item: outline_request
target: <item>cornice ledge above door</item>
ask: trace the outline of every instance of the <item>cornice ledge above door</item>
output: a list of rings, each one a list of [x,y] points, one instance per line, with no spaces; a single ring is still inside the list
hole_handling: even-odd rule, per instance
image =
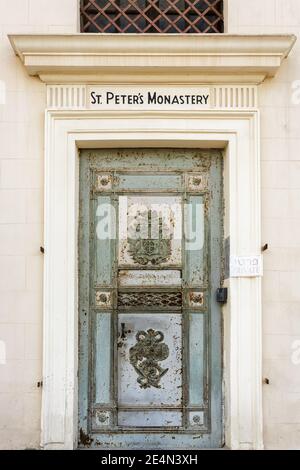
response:
[[[181,35],[172,34],[84,34],[10,34],[9,39],[14,50],[23,63],[30,76],[37,76],[45,83],[70,83],[149,84],[173,84],[236,83],[259,84],[266,78],[273,77],[291,50],[296,40],[296,36],[284,34],[264,35],[198,34]]]

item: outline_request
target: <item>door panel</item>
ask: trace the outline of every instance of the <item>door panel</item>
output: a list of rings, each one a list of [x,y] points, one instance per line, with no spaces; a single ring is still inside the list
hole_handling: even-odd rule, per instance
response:
[[[102,224],[101,222],[108,219],[107,214],[110,214],[111,208],[113,203],[111,196],[105,196],[101,195],[96,197],[96,203],[94,206],[94,215],[92,215],[91,228],[92,229],[94,223],[95,225],[94,231],[96,231],[95,244],[94,248],[95,250],[95,255],[93,256],[95,265],[95,281],[97,285],[108,286],[112,285],[112,271],[114,259],[114,249],[115,247],[114,238],[108,235],[113,231],[113,221],[111,215],[107,224]]]
[[[118,345],[118,406],[134,406],[138,405],[149,407],[155,405],[162,406],[182,406],[182,341],[181,337],[182,323],[181,314],[158,314],[137,313],[133,314],[118,314],[120,335]]]
[[[199,196],[187,196],[186,223],[186,228],[185,232],[186,242],[186,247],[185,251],[186,255],[186,263],[185,278],[188,285],[198,287],[208,283],[208,231],[207,223],[206,225],[204,219],[205,203],[207,209],[207,196],[203,195]]]
[[[145,428],[147,426],[151,428],[160,427],[164,428],[177,427],[181,426],[182,419],[182,415],[181,411],[128,411],[122,412],[121,410],[118,414],[118,424],[122,426],[139,428],[141,427]]]
[[[125,191],[151,191],[156,190],[163,191],[167,191],[171,192],[176,190],[180,190],[182,181],[181,183],[182,176],[179,174],[144,174],[142,179],[140,173],[134,174],[119,174],[119,179],[117,182],[117,189]]]
[[[79,445],[101,448],[130,446],[134,448],[196,448],[220,447],[222,443],[222,404],[221,311],[215,300],[215,292],[222,282],[222,159],[219,151],[148,149],[132,150],[110,150],[82,151],[80,158],[79,290],[80,315],[79,336]]]
[[[204,315],[194,314],[193,313],[189,315],[189,405],[194,406],[203,406],[204,402],[204,383],[203,378],[206,375],[204,370],[205,362],[205,334]]]
[[[95,403],[102,404],[110,404],[111,386],[111,355],[110,353],[112,345],[110,340],[111,336],[111,313],[97,313],[95,316],[95,337],[94,342],[95,346],[94,351],[94,379],[95,387],[94,391],[95,395],[94,397]]]
[[[179,195],[174,197],[153,195],[146,196],[140,195],[134,196],[128,195],[119,197],[119,207],[123,208],[119,212],[119,252],[118,261],[119,267],[147,267],[155,266],[159,267],[168,266],[181,266],[182,249],[182,241],[181,237],[182,227],[182,199]],[[126,208],[124,204],[120,199],[126,199]],[[143,182],[144,176],[140,174],[140,178]]]
[[[118,279],[120,287],[129,286],[151,287],[160,286],[174,286],[179,287],[182,283],[181,274],[181,270],[136,270],[132,271],[128,270],[120,270]]]

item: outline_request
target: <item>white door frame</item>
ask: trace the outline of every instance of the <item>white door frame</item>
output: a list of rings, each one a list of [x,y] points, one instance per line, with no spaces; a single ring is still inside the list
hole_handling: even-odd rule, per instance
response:
[[[79,177],[78,148],[149,147],[165,147],[224,148],[225,220],[225,237],[230,236],[231,254],[237,256],[261,255],[259,123],[258,110],[243,111],[215,109],[201,112],[174,111],[170,112],[98,111],[85,110],[55,111],[47,109],[46,113],[45,208],[44,320],[43,344],[44,348],[43,371],[42,443],[43,449],[74,449],[77,445],[78,401],[77,396],[78,346],[78,291],[77,246]],[[229,291],[229,301],[223,309],[224,319],[225,439],[227,446],[232,449],[263,449],[262,426],[261,323],[261,277],[236,277],[226,280]]]

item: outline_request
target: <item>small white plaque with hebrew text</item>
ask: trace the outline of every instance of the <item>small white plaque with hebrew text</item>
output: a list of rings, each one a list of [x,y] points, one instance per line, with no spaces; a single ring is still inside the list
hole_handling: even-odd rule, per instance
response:
[[[230,259],[230,277],[258,277],[262,276],[263,272],[262,263],[262,256],[232,256]]]

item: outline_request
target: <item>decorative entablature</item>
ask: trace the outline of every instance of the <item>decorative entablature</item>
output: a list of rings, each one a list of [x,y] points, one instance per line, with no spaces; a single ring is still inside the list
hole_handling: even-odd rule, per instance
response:
[[[296,39],[295,35],[241,35],[219,34],[141,34],[67,34],[55,35],[25,34],[16,35],[8,35],[12,46],[30,75],[37,76],[47,84],[88,84],[117,85],[131,84],[142,85],[182,85],[186,86],[203,84],[216,85],[257,85],[267,78],[275,75],[282,62],[288,55]]]
[[[185,110],[222,109],[252,109],[257,107],[257,85],[266,79],[275,75],[282,62],[288,55],[296,39],[294,35],[234,35],[222,34],[156,35],[146,34],[138,36],[134,34],[75,34],[65,35],[9,35],[11,44],[30,75],[37,76],[47,84],[47,108],[52,109],[113,109],[114,104],[120,109],[166,110],[179,109]],[[112,99],[105,102],[105,97],[108,92],[113,97],[120,95],[118,101]]]
[[[155,86],[147,85],[121,87],[116,85],[108,86],[100,86],[73,84],[64,84],[62,85],[50,84],[47,87],[47,108],[55,110],[70,110],[99,109],[112,110],[119,106],[119,109],[135,110],[165,110],[180,109],[185,110],[218,109],[255,109],[258,105],[257,85],[205,85],[173,86],[171,93],[166,92],[165,86],[161,89],[159,85]],[[98,104],[96,99],[97,95],[103,97],[104,103]]]

